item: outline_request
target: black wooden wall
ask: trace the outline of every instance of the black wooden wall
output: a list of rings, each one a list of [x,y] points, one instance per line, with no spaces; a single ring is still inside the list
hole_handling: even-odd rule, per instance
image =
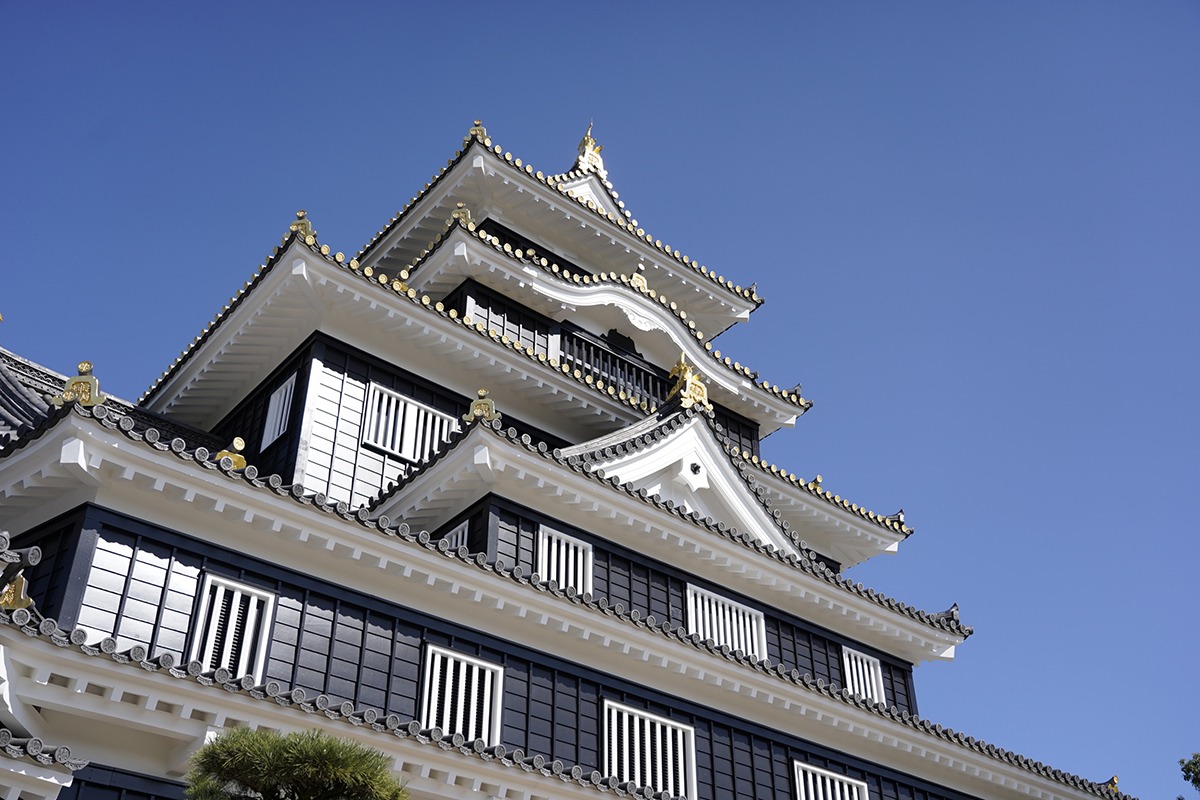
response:
[[[737,594],[725,588],[692,579],[679,569],[618,546],[600,534],[562,525],[552,518],[493,496],[490,505],[496,540],[486,551],[492,561],[498,557],[509,564],[518,564],[529,574],[535,571],[535,542],[539,525],[544,524],[591,544],[593,549],[593,595],[638,611],[677,626],[686,624],[686,591],[689,582],[763,612],[765,617],[768,655],[772,660],[829,683],[845,684],[841,654],[842,646],[846,645],[880,659],[889,705],[917,714],[911,666],[882,653]]]
[[[866,781],[873,787],[873,800],[962,800],[959,796],[802,740],[803,729],[782,733],[642,687],[618,676],[603,674],[556,654],[539,652],[373,597],[268,564],[89,505],[76,519],[81,529],[94,533],[96,558],[107,563],[110,552],[130,554],[126,586],[131,587],[141,563],[161,567],[164,591],[175,591],[172,576],[214,572],[276,593],[277,603],[267,675],[286,684],[412,719],[417,717],[422,687],[421,662],[428,643],[503,666],[505,672],[501,742],[592,769],[603,768],[603,700],[613,700],[694,726],[699,799],[788,800],[792,797],[792,761],[800,760]],[[153,655],[164,650],[175,652],[175,632],[158,621],[150,624],[142,641]],[[59,538],[63,548],[86,546],[89,536]],[[62,563],[79,564],[70,552],[54,554]],[[61,594],[78,576],[53,584]],[[115,625],[120,631],[126,619],[122,610]],[[397,592],[403,596],[407,588],[398,583]],[[60,606],[73,596],[66,590]]]

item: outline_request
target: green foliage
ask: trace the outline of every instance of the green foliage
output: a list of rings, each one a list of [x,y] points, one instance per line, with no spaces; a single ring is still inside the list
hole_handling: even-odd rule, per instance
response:
[[[378,750],[335,738],[315,730],[286,734],[240,728],[230,730],[200,749],[193,758],[193,766],[186,778],[188,800],[395,800],[407,800],[408,794],[390,770],[390,759]]]
[[[1184,779],[1190,783],[1197,791],[1200,791],[1200,753],[1193,753],[1190,759],[1181,759],[1179,762]]]

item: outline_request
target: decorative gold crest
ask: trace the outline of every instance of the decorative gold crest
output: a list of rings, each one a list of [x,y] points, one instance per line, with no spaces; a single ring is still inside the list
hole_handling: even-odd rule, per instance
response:
[[[289,226],[289,230],[296,233],[299,238],[304,239],[308,236],[316,236],[316,233],[307,217],[305,210],[296,211],[296,221]]]
[[[471,422],[475,420],[479,420],[492,421],[500,418],[500,413],[496,411],[495,402],[488,397],[489,393],[487,389],[482,388],[477,391],[478,399],[473,401],[467,414],[463,416],[464,422]]]
[[[586,172],[596,172],[603,176],[606,172],[600,152],[603,148],[591,135],[593,123],[589,123],[588,128],[578,147],[578,157],[576,163],[576,168]]]
[[[469,131],[469,135],[477,138],[481,140],[487,138],[487,133],[486,129],[483,125],[481,120],[475,120],[473,126]]]
[[[27,584],[23,574],[18,574],[11,582],[0,591],[0,609],[8,611],[30,607],[33,601],[27,594]]]
[[[98,381],[92,374],[93,364],[87,360],[78,364],[78,375],[68,379],[65,383],[62,393],[51,398],[51,403],[60,409],[65,403],[76,402],[85,407],[93,407],[104,402],[99,387]]]
[[[668,395],[668,400],[678,395],[683,409],[689,409],[695,404],[707,410],[713,410],[708,400],[706,387],[702,381],[702,377],[693,366],[687,363],[685,355],[681,353],[679,361],[675,364],[668,376],[677,380]]]
[[[644,292],[648,291],[648,284],[643,271],[645,265],[638,264],[637,270],[630,278],[629,282],[631,287],[640,291]]]
[[[469,208],[462,202],[458,202],[451,214],[451,218],[461,221],[465,225],[470,225],[473,221],[472,215]]]
[[[240,437],[234,437],[228,448],[217,453],[213,458],[218,462],[222,459],[228,457],[233,463],[233,469],[244,469],[247,465],[246,459],[241,453],[245,447],[245,441]]]

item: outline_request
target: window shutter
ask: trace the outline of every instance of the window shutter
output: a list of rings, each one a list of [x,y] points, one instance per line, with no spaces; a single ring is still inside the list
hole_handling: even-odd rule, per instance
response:
[[[296,376],[294,372],[286,381],[273,392],[269,400],[260,450],[266,448],[282,435],[286,431],[291,411]]]
[[[606,733],[605,764],[606,772],[621,783],[630,782],[639,787],[644,787],[673,796],[695,797],[695,760],[693,727],[606,700],[605,705],[605,727]]]
[[[843,647],[843,666],[845,674],[845,685],[855,694],[875,703],[886,703],[881,663],[878,659],[859,652],[847,647]]]
[[[537,572],[541,579],[547,581],[554,580],[562,590],[570,587],[580,594],[592,593],[593,554],[591,545],[553,530],[545,526],[539,526],[537,544]]]
[[[371,384],[364,414],[363,442],[411,462],[425,461],[438,450],[440,445],[459,429],[458,421],[452,416],[438,411],[376,384]]]
[[[440,728],[445,735],[459,733],[469,742],[480,738],[490,745],[497,743],[499,736],[499,723],[503,683],[503,670],[500,666],[458,654],[429,644],[426,649],[425,678],[422,719],[424,728]]]
[[[765,618],[762,613],[714,593],[689,585],[687,592],[687,619],[689,632],[697,634],[704,639],[710,639],[718,645],[727,645],[733,650],[740,650],[746,654],[761,658],[766,657]]]
[[[868,800],[867,786],[864,782],[804,764],[795,761],[796,800]]]

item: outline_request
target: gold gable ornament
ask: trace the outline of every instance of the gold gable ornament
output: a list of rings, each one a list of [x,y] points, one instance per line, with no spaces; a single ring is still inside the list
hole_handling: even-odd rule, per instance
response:
[[[648,292],[648,284],[644,272],[644,264],[639,263],[634,274],[630,277],[629,284],[631,287],[642,292]]]
[[[459,221],[465,226],[471,225],[474,221],[469,208],[462,202],[458,202],[455,208],[451,213],[451,218]]]
[[[595,139],[590,135],[594,124],[590,122],[586,132],[578,147],[578,156],[575,167],[585,172],[595,172],[603,177],[607,175],[603,160],[600,155],[603,145],[598,145]]]
[[[240,453],[245,447],[245,441],[240,437],[235,437],[227,449],[222,450],[213,457],[218,463],[224,458],[229,458],[232,462],[232,469],[245,469],[247,462],[245,457]]]
[[[27,583],[22,573],[18,575],[0,591],[0,610],[10,611],[27,608],[34,602],[27,594]]]
[[[78,375],[66,380],[63,391],[49,400],[56,407],[61,408],[65,403],[76,402],[82,406],[90,408],[103,403],[103,397],[99,389],[98,381],[92,374],[93,364],[88,361],[83,361],[78,364]]]
[[[478,420],[491,421],[498,420],[501,415],[496,410],[494,401],[488,397],[489,393],[488,389],[480,388],[477,393],[479,398],[473,401],[467,414],[463,415],[463,421],[469,423]]]
[[[712,406],[708,400],[706,387],[702,381],[702,377],[693,366],[687,363],[685,355],[681,353],[679,361],[675,364],[668,376],[677,380],[668,395],[668,400],[678,395],[683,409],[690,409],[694,404],[711,412]]]
[[[297,234],[297,237],[303,240],[310,236],[316,237],[316,233],[307,217],[306,211],[302,209],[296,212],[296,221],[289,226],[289,231]]]

